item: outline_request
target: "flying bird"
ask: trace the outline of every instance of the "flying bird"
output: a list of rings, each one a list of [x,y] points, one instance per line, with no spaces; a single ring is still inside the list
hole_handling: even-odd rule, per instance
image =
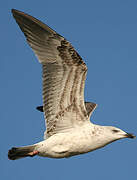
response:
[[[87,71],[87,67],[86,65],[80,56],[68,41],[62,36],[57,33],[49,27],[40,21],[33,17],[18,10],[12,9],[12,14],[20,28],[24,34],[28,43],[34,52],[42,66],[43,72],[43,106],[37,107],[37,109],[44,112],[45,121],[46,125],[46,130],[44,134],[44,140],[35,144],[21,147],[15,147],[11,148],[8,152],[8,159],[14,160],[26,157],[32,157],[36,155],[44,157],[56,158],[60,158],[69,157],[89,152],[105,146],[106,145],[114,141],[124,138],[135,138],[135,134],[127,133],[120,129],[115,127],[109,126],[102,126],[94,124],[90,121],[90,117],[92,113],[96,107],[96,103],[88,102],[84,102],[84,90],[85,82]]]

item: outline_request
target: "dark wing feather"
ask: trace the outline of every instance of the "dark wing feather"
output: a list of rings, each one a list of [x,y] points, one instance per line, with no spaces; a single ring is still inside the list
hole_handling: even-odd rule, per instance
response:
[[[15,19],[22,31],[26,37],[27,41],[37,56],[39,61],[42,65],[43,69],[43,97],[44,111],[46,122],[46,138],[58,132],[65,131],[69,130],[69,129],[74,127],[75,124],[80,124],[84,122],[89,119],[87,113],[84,102],[84,88],[87,68],[81,57],[78,54],[69,42],[63,37],[58,34],[53,30],[43,23],[35,18],[22,12],[16,10],[12,10],[13,15]]]
[[[98,105],[92,102],[85,102],[85,105],[88,116],[90,117],[92,113],[95,109],[97,106]],[[44,106],[39,106],[35,108],[37,109],[37,110],[41,112],[44,112],[43,107]]]

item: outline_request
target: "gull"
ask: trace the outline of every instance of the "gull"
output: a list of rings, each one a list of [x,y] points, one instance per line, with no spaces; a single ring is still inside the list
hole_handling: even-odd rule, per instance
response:
[[[44,157],[57,158],[65,158],[85,153],[101,148],[108,144],[120,139],[127,138],[135,138],[135,135],[125,132],[118,128],[110,126],[102,126],[94,124],[90,121],[90,117],[97,106],[97,103],[88,102],[84,102],[84,90],[85,82],[87,71],[87,67],[86,65],[80,56],[68,41],[62,36],[57,33],[49,27],[40,21],[33,17],[18,10],[12,9],[12,14],[20,28],[24,34],[28,43],[34,52],[42,66],[43,72],[43,106],[36,107],[37,109],[44,112],[45,121],[46,125],[46,130],[44,134],[44,140],[35,144],[21,147],[15,147],[11,148],[8,152],[8,157],[10,160],[14,160],[26,157],[32,157],[36,155]]]

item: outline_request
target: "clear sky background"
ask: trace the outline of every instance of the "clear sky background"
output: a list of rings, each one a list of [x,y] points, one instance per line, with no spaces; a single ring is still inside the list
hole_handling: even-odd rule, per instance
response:
[[[8,150],[13,146],[18,146],[32,144],[42,140],[44,131],[45,130],[43,113],[38,112],[35,107],[42,104],[42,72],[41,67],[31,49],[27,44],[23,35],[11,14],[11,8],[21,10],[41,20],[46,23],[60,34],[67,38],[72,44],[82,57],[88,66],[88,71],[85,92],[85,100],[97,103],[98,107],[94,113],[91,119],[96,124],[116,126],[128,132],[134,132],[137,136],[137,0],[86,0],[82,1],[78,0],[51,0],[21,0],[5,0],[0,3],[0,47],[1,51],[0,60],[0,151],[0,179],[5,180],[28,180],[36,180],[40,179],[49,180],[71,180],[76,179],[81,180],[88,179],[92,180],[107,179],[115,180],[120,179],[128,180],[137,178],[137,140],[124,139],[111,144],[99,150],[86,154],[65,159],[53,159],[37,157],[23,159],[15,161],[8,160],[7,155]]]

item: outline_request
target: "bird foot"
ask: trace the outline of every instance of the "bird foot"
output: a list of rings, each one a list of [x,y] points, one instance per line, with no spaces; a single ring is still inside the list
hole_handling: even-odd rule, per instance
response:
[[[33,151],[29,153],[28,152],[28,156],[31,156],[32,157],[38,154],[40,152],[36,150],[34,151]]]

